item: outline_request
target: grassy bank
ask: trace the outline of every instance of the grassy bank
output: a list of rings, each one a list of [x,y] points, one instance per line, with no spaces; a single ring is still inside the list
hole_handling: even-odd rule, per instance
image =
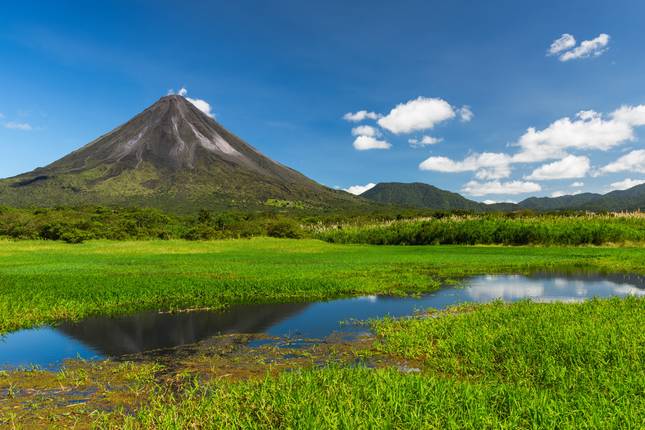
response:
[[[196,214],[181,216],[152,209],[118,208],[99,207],[18,209],[0,206],[0,238],[19,240],[47,240],[79,243],[90,240],[154,240],[163,239],[212,240],[259,237],[296,238],[316,238],[335,243],[349,243],[407,245],[443,244],[566,245],[590,245],[645,243],[645,216],[641,214],[534,213],[529,211],[505,213],[461,213],[425,210],[385,210],[378,212],[345,213],[337,211],[329,214],[276,208],[253,212],[212,212],[203,210]]]
[[[600,271],[644,273],[645,248],[468,247],[460,246],[408,247],[330,244],[314,240],[257,239],[204,242],[168,241],[113,242],[94,241],[76,245],[47,241],[0,242],[0,333],[26,327],[96,314],[115,314],[147,309],[174,309],[204,307],[219,307],[234,303],[307,301],[360,294],[390,294],[432,290],[444,279],[484,273],[515,273],[573,268],[587,268]]]
[[[381,369],[334,367],[287,372],[274,377],[231,384],[227,382],[195,383],[179,392],[159,388],[148,404],[133,416],[117,413],[103,416],[99,423],[105,427],[124,427],[133,429],[156,428],[531,428],[640,428],[645,420],[645,334],[641,326],[645,299],[593,300],[582,304],[541,304],[522,302],[510,305],[494,304],[464,307],[423,318],[379,321],[374,324],[380,339],[375,347],[390,354],[420,363],[419,373],[404,373],[392,368]]]

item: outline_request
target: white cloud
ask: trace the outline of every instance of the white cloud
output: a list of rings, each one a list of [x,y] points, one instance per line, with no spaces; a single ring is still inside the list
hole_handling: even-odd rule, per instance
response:
[[[344,120],[351,122],[359,122],[368,119],[374,120],[379,119],[380,115],[374,112],[369,112],[365,110],[362,110],[354,113],[348,112],[343,117]]]
[[[1,111],[0,113],[0,119],[1,119],[5,117],[3,113]]]
[[[200,99],[195,99],[187,97],[188,91],[185,87],[181,87],[179,91],[176,94],[185,98],[198,109],[205,114],[211,118],[215,118],[215,115],[213,114],[211,105],[207,101]],[[174,95],[175,91],[172,89],[166,94],[170,95]]]
[[[517,181],[502,182],[498,181],[481,182],[475,181],[469,181],[462,189],[462,191],[470,195],[479,196],[490,194],[508,194],[513,195],[540,191],[542,187],[538,184],[533,182]]]
[[[483,203],[488,205],[492,204],[501,203],[510,203],[514,204],[518,202],[512,200],[508,200],[500,201],[487,199],[482,202]]]
[[[32,130],[32,126],[28,123],[21,123],[10,121],[11,122],[6,122],[4,125],[5,128],[9,129],[25,131],[29,131]]]
[[[586,176],[586,175],[590,169],[590,159],[585,156],[580,156],[568,155],[562,159],[548,164],[543,165],[534,170],[530,175],[525,178],[531,180],[552,180],[561,179],[580,178]]]
[[[514,155],[513,160],[520,163],[529,163],[564,157],[568,148],[606,151],[625,142],[635,140],[634,128],[641,119],[645,122],[645,104],[634,107],[624,107],[612,113],[610,119],[604,119],[601,114],[591,110],[579,112],[574,120],[566,117],[557,120],[542,130],[537,130],[531,126],[515,145],[521,147],[520,152]]]
[[[576,41],[574,37],[570,34],[564,33],[561,37],[552,42],[548,51],[548,55],[554,55],[574,47],[576,45]]]
[[[418,98],[398,105],[391,110],[389,114],[379,119],[378,124],[383,128],[395,134],[407,133],[429,129],[434,127],[438,123],[454,118],[456,114],[452,106],[443,99],[419,97]]]
[[[428,145],[432,145],[437,144],[443,141],[443,138],[436,138],[431,136],[425,135],[420,140],[415,138],[412,138],[408,140],[408,142],[411,146],[416,147],[422,147]]]
[[[642,173],[645,173],[645,150],[634,150],[619,158],[615,161],[601,168],[599,173],[613,173],[625,171],[630,171]]]
[[[614,120],[628,124],[633,127],[637,127],[645,125],[645,105],[629,106],[624,105],[612,113],[611,115]]]
[[[371,126],[367,125],[362,125],[352,129],[352,135],[357,136],[364,136],[375,137],[379,135],[380,134],[377,129]]]
[[[469,105],[463,105],[458,111],[460,118],[461,122],[470,122],[474,116],[474,114],[471,109]]]
[[[551,197],[555,198],[557,197],[561,197],[567,194],[563,191],[555,191],[551,193]]]
[[[608,48],[610,37],[608,34],[603,33],[591,40],[586,40],[582,42],[575,48],[562,53],[559,58],[560,61],[564,62],[576,59],[586,58],[591,56],[596,57],[602,55]]]
[[[634,187],[638,185],[645,184],[645,179],[635,179],[627,178],[617,182],[611,183],[609,189],[610,191],[619,190],[625,190]]]
[[[355,195],[359,195],[376,186],[376,184],[374,183],[369,183],[365,185],[354,185],[349,187],[343,190]]]
[[[580,181],[575,181],[577,182],[574,182],[569,186],[577,188],[585,186],[584,185],[584,183]]]
[[[392,145],[386,141],[381,140],[377,140],[376,138],[369,136],[357,136],[353,144],[355,149],[361,151],[375,149],[389,149]]]
[[[445,157],[438,156],[430,157],[421,163],[418,167],[422,170],[436,171],[447,173],[452,173],[474,171],[479,179],[485,180],[490,179],[498,179],[508,177],[511,172],[510,163],[511,159],[508,155],[501,153],[482,153],[480,154],[473,154],[469,156],[462,161],[455,161]]]

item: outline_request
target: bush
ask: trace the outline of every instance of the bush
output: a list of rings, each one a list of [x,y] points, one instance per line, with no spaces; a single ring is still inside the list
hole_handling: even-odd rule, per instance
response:
[[[292,220],[287,219],[283,219],[270,223],[267,227],[267,235],[271,237],[280,238],[301,238],[303,233],[301,228],[299,224]]]

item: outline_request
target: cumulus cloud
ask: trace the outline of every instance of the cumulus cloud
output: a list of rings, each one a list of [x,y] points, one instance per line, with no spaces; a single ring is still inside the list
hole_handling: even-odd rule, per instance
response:
[[[471,121],[474,116],[474,114],[471,109],[469,105],[463,105],[458,111],[460,118],[461,122],[467,122]]]
[[[599,173],[613,173],[625,171],[630,171],[642,173],[645,173],[645,150],[634,150],[625,155],[622,156],[615,161],[601,168]]]
[[[553,163],[545,164],[537,168],[528,176],[524,179],[535,180],[546,180],[567,179],[584,177],[590,169],[590,159],[585,156],[580,156],[568,155],[562,159]]]
[[[475,172],[476,177],[483,180],[504,178],[509,176],[511,172],[510,162],[512,157],[502,153],[490,153],[486,152],[473,154],[467,157],[462,161],[454,161],[447,157],[437,156],[430,157],[418,165],[421,170],[425,170],[449,173],[467,172],[471,171]]]
[[[507,194],[511,195],[527,193],[541,191],[541,186],[537,183],[525,181],[511,181],[507,182],[493,181],[484,182],[470,181],[463,187],[461,191],[470,195],[479,196],[490,194]]]
[[[391,144],[383,140],[379,140],[374,137],[362,135],[357,137],[354,141],[353,145],[355,149],[361,151],[375,149],[389,149],[391,146]]]
[[[561,37],[552,42],[548,51],[548,55],[555,55],[561,52],[572,48],[576,45],[576,41],[573,35],[567,33],[563,33]]]
[[[509,200],[500,201],[488,199],[486,201],[485,199],[482,203],[489,205],[499,203],[510,203],[514,204],[518,202],[517,201]]]
[[[584,187],[584,183],[580,181],[575,181],[577,182],[573,182],[570,186],[576,188]]]
[[[420,139],[414,138],[408,139],[408,142],[411,146],[416,147],[422,147],[428,145],[432,145],[437,144],[443,141],[443,138],[438,138],[426,135]]]
[[[378,124],[384,129],[396,134],[408,133],[430,129],[439,123],[454,118],[456,114],[452,106],[445,100],[438,98],[432,98],[418,97],[418,98],[398,105],[394,108],[385,116],[378,120]]]
[[[4,122],[4,127],[8,129],[18,130],[23,131],[28,131],[32,130],[32,126],[28,123],[22,123],[10,121],[5,123]]]
[[[611,183],[609,187],[609,191],[620,190],[625,190],[645,183],[645,179],[635,179],[627,178],[617,182]]]
[[[607,51],[610,38],[608,34],[602,33],[594,39],[583,41],[576,47],[561,54],[559,58],[560,61],[564,62],[577,59],[600,56]]]
[[[557,197],[561,197],[565,195],[566,195],[566,193],[562,191],[555,191],[551,193],[551,197],[555,198]]]
[[[636,141],[636,127],[645,126],[645,105],[623,106],[608,114],[602,114],[592,110],[579,111],[573,118],[566,117],[556,120],[543,129],[530,128],[511,146],[519,149],[514,153],[477,153],[469,155],[464,160],[455,160],[442,156],[430,157],[419,164],[419,169],[447,173],[474,172],[475,179],[482,181],[495,181],[510,177],[513,165],[521,163],[526,164],[553,161],[536,168],[522,180],[533,181],[586,177],[591,171],[591,161],[587,155],[571,154],[578,151],[609,151],[626,143]],[[596,171],[592,175],[625,171],[645,172],[645,150],[635,150]],[[475,181],[466,188],[473,188],[481,184]],[[573,187],[583,187],[583,182],[574,183]],[[412,144],[419,141],[411,140]]]
[[[215,118],[215,115],[213,114],[211,105],[207,101],[200,99],[196,99],[187,97],[188,91],[185,87],[181,87],[180,90],[176,92],[172,89],[168,91],[168,95],[176,94],[185,98],[198,109],[205,114],[211,118]]]
[[[344,189],[344,191],[348,192],[355,195],[359,195],[376,186],[376,184],[374,183],[367,183],[369,184],[361,185],[354,185]]]
[[[622,106],[618,109],[614,111],[611,115],[614,120],[627,124],[633,127],[637,127],[645,125],[645,105],[638,105],[636,106]]]
[[[366,136],[375,137],[379,135],[380,134],[377,129],[371,126],[366,125],[362,125],[352,129],[352,135],[357,136]]]
[[[351,122],[359,122],[367,119],[376,120],[381,116],[374,112],[369,112],[365,110],[362,110],[354,113],[348,112],[343,117],[344,120]]]
[[[606,151],[624,143],[635,140],[634,127],[645,125],[645,104],[633,107],[623,107],[614,112],[607,118],[592,110],[582,111],[577,114],[574,120],[568,117],[558,119],[543,130],[537,130],[531,126],[515,145],[520,147],[520,151],[513,157],[514,162],[529,163],[565,157],[567,148],[582,150],[597,150]]]

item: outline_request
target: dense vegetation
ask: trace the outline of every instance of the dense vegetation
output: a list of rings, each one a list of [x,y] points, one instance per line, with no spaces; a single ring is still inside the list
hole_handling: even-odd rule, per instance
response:
[[[330,367],[282,373],[278,376],[232,384],[224,381],[207,384],[196,382],[182,392],[160,388],[147,406],[134,414],[104,416],[102,422],[107,427],[124,419],[126,428],[498,428],[640,428],[645,420],[645,335],[641,323],[645,308],[645,299],[594,300],[579,304],[540,304],[523,302],[507,305],[499,303],[477,306],[465,306],[436,314],[432,317],[377,321],[374,325],[380,338],[380,349],[392,355],[420,362],[420,373],[405,374],[391,367],[377,370],[363,367]]]
[[[479,215],[481,216],[449,217],[440,219],[406,220],[369,225],[348,225],[335,228],[322,229],[316,234],[316,238],[335,243],[357,243],[383,245],[491,244],[516,245],[599,245],[609,243],[645,242],[645,217],[629,217],[586,215],[569,216],[555,215],[525,216],[493,215]]]
[[[438,247],[346,245],[329,244],[319,241],[257,238],[250,240],[234,240],[203,242],[171,241],[108,242],[93,241],[77,245],[40,241],[0,242],[0,333],[26,327],[96,314],[115,314],[147,309],[182,309],[200,307],[217,308],[235,303],[312,301],[328,298],[365,294],[395,294],[433,290],[446,279],[455,279],[470,275],[496,273],[523,273],[539,270],[589,269],[599,271],[644,273],[645,248],[475,247],[449,246]]]
[[[203,210],[193,216],[181,216],[154,209],[109,208],[103,207],[21,209],[0,207],[0,238],[58,240],[74,244],[93,239],[124,240],[180,239],[195,240],[207,240],[264,236],[284,238],[316,238],[335,243],[398,244],[490,244],[523,245],[527,244],[570,245],[640,242],[645,241],[645,217],[635,214],[628,216],[610,214],[598,215],[572,213],[552,214],[537,214],[530,212],[478,214],[414,209],[384,210],[376,212],[353,212],[324,214],[290,210],[276,206],[270,211],[248,212],[215,212]]]

